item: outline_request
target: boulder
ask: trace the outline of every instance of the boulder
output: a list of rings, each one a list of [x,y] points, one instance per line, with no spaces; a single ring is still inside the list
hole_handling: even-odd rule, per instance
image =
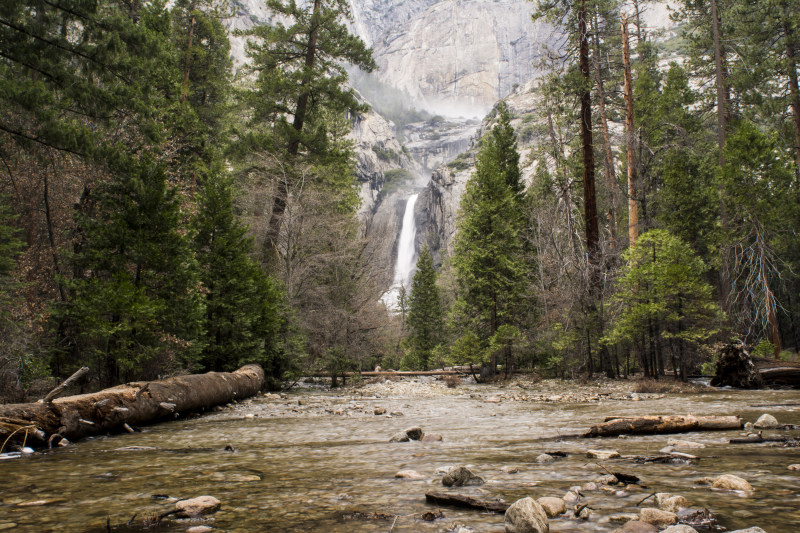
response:
[[[769,414],[762,414],[754,424],[754,428],[761,429],[769,429],[778,428],[779,424],[776,418]]]
[[[536,501],[530,497],[526,497],[515,502],[509,507],[505,514],[505,533],[549,533],[549,527],[547,515],[542,506]]]
[[[422,474],[414,470],[401,470],[396,473],[394,477],[397,478],[413,480],[419,480],[427,478]]]
[[[387,410],[385,408],[381,407],[375,407],[373,413],[374,411],[374,415],[378,416],[386,414]]]
[[[753,491],[753,487],[744,479],[735,475],[725,474],[714,479],[712,483],[712,488],[722,490],[746,491],[748,492]]]
[[[664,511],[654,508],[644,508],[640,510],[639,516],[639,520],[655,526],[663,527],[677,523],[677,515],[672,512]]]
[[[792,464],[787,467],[789,470],[796,471],[800,471],[800,464]]]
[[[674,525],[665,529],[660,533],[698,533],[697,530],[690,526],[680,524],[682,525]]]
[[[543,464],[547,464],[555,462],[555,457],[551,455],[547,454],[542,454],[538,456],[537,456],[535,460],[538,463]]]
[[[476,475],[466,467],[462,466],[458,466],[451,469],[446,473],[442,479],[442,484],[447,487],[455,487],[475,485],[482,485],[485,483],[485,479]]]
[[[592,459],[604,460],[621,457],[620,453],[615,450],[587,450],[586,457]]]
[[[563,499],[555,497],[542,497],[536,500],[538,504],[543,508],[548,518],[553,518],[566,512],[566,507]]]
[[[654,526],[645,522],[636,520],[625,523],[622,527],[615,530],[614,533],[657,533],[658,529]]]
[[[175,509],[178,511],[177,516],[183,518],[193,518],[214,513],[220,509],[221,504],[219,500],[211,496],[202,496],[176,502]]]

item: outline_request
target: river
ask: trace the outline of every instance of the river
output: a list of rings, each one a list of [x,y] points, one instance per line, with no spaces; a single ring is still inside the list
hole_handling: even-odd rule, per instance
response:
[[[737,432],[683,434],[679,437],[707,445],[704,449],[688,450],[702,458],[693,465],[636,464],[624,455],[653,454],[667,444],[668,436],[656,436],[587,440],[542,441],[536,440],[583,430],[611,415],[678,414],[736,414],[751,422],[767,411],[782,423],[800,424],[800,391],[714,391],[677,394],[644,394],[632,402],[628,386],[602,384],[582,389],[581,397],[559,394],[557,384],[521,383],[507,387],[466,385],[450,389],[440,383],[379,384],[342,393],[314,389],[290,393],[284,398],[262,396],[206,415],[151,426],[138,433],[87,440],[59,450],[0,461],[0,529],[15,533],[49,531],[104,532],[108,518],[114,526],[172,509],[174,499],[213,494],[223,505],[210,521],[164,521],[159,531],[184,531],[192,524],[208,524],[216,531],[323,532],[354,533],[398,531],[445,532],[460,524],[478,532],[503,532],[503,516],[444,508],[445,517],[429,523],[418,519],[418,514],[434,508],[425,505],[424,492],[442,489],[437,469],[463,463],[488,480],[486,485],[460,490],[485,499],[501,497],[510,502],[525,496],[562,496],[569,487],[586,483],[606,473],[584,455],[587,448],[617,449],[624,458],[601,462],[607,469],[639,476],[646,487],[634,487],[619,494],[584,490],[585,501],[593,511],[589,520],[551,519],[551,531],[609,532],[620,526],[609,518],[616,513],[637,513],[637,502],[654,491],[685,495],[693,506],[706,506],[719,516],[719,525],[731,529],[760,526],[770,533],[800,531],[800,473],[786,468],[800,461],[800,448],[726,444]],[[713,491],[694,482],[700,477],[732,473],[747,479],[756,490],[752,495]],[[442,442],[388,443],[390,436],[410,426],[421,426],[426,432],[442,434]],[[535,462],[537,455],[552,450],[567,452],[567,457],[548,465]],[[426,477],[422,480],[395,479],[394,474],[404,469],[414,469]],[[401,516],[397,520],[369,517],[375,512]],[[504,473],[503,466],[518,467],[518,473]],[[758,407],[752,405],[789,403],[797,405]],[[375,416],[375,407],[388,410],[386,415]],[[353,518],[357,510],[368,517]],[[114,531],[132,530],[120,525]],[[224,451],[229,443],[236,451]]]

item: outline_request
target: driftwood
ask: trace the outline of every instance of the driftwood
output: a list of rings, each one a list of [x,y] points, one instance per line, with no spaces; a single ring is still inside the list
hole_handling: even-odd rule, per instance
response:
[[[444,505],[456,507],[476,509],[484,511],[489,511],[497,513],[505,513],[510,504],[500,501],[490,501],[480,500],[464,495],[458,494],[433,492],[424,494],[427,502],[438,505]]]
[[[42,400],[45,403],[50,403],[72,384],[78,381],[85,375],[89,373],[89,367],[82,367],[71,376],[58,386],[49,392]]]
[[[232,373],[211,373],[175,377],[157,381],[129,383],[94,393],[59,398],[49,402],[0,405],[0,443],[11,437],[15,440],[25,438],[39,445],[45,444],[51,435],[57,434],[70,440],[74,440],[97,434],[126,430],[132,426],[146,424],[205,409],[234,400],[246,398],[257,393],[264,384],[264,372],[259,365],[247,365]]]
[[[624,434],[667,434],[700,431],[733,430],[742,428],[743,424],[741,419],[735,416],[659,416],[623,417],[607,420],[601,424],[592,427],[583,437],[603,437],[616,436]]]

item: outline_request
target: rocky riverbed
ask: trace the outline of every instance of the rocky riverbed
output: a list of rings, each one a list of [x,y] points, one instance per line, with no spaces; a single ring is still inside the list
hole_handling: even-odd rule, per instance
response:
[[[451,388],[442,380],[423,378],[365,382],[332,392],[310,382],[282,394],[270,394],[222,407],[206,416],[149,427],[140,433],[84,441],[60,450],[0,462],[4,483],[0,513],[0,531],[106,531],[107,520],[118,531],[141,530],[144,521],[163,515],[162,531],[186,531],[195,526],[220,531],[317,531],[354,533],[364,531],[505,532],[504,514],[426,503],[426,493],[441,492],[489,502],[526,500],[519,509],[544,509],[550,531],[663,531],[685,533],[711,523],[728,531],[758,526],[770,533],[800,530],[800,450],[777,442],[731,445],[728,440],[746,436],[747,430],[603,439],[568,439],[609,416],[635,416],[655,414],[737,415],[752,423],[767,412],[780,424],[800,424],[800,394],[796,391],[749,392],[688,387],[685,391],[646,392],[634,382],[604,380],[585,384],[524,379],[496,385],[477,385],[466,381]],[[175,502],[210,495],[220,504],[214,513],[178,519]],[[752,429],[766,436],[798,436],[794,429]],[[659,455],[676,459],[658,463],[645,460]],[[389,442],[401,434],[414,435],[404,442]],[[471,473],[460,486],[463,469]]]

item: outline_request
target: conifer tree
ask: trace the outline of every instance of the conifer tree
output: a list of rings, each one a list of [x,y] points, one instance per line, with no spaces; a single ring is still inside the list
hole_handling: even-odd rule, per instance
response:
[[[429,250],[426,245],[421,252],[417,262],[415,275],[412,280],[411,293],[409,299],[408,324],[410,332],[408,341],[412,354],[412,359],[419,362],[423,370],[427,370],[431,362],[431,357],[435,348],[442,341],[443,321],[443,314],[441,297],[436,282],[437,276]]]
[[[477,158],[475,171],[469,180],[460,207],[459,228],[455,244],[453,261],[459,286],[461,317],[468,329],[475,329],[481,339],[490,339],[502,325],[513,323],[519,311],[528,270],[523,258],[521,235],[523,220],[521,206],[514,189],[514,176],[519,180],[518,156],[511,152],[515,144],[506,142],[510,116],[501,112],[498,116],[498,123],[482,141]],[[496,365],[496,354],[492,353],[488,372],[493,375]]]
[[[198,212],[194,218],[194,242],[200,270],[200,278],[205,291],[204,348],[200,356],[200,363],[205,369],[219,371],[235,369],[247,362],[258,362],[267,370],[280,370],[278,347],[278,336],[283,320],[280,311],[282,295],[277,286],[248,255],[252,250],[252,239],[247,236],[247,228],[235,219],[233,207],[233,193],[231,179],[218,171],[204,185],[198,199]],[[280,379],[281,375],[274,375],[273,379]]]
[[[56,308],[54,315],[60,324],[62,350],[55,360],[56,372],[85,364],[97,372],[102,383],[109,384],[136,378],[151,378],[177,367],[192,368],[203,346],[200,338],[203,312],[196,262],[188,238],[180,229],[180,207],[174,191],[168,187],[163,166],[145,153],[138,161],[125,158],[116,161],[112,180],[99,185],[95,195],[96,207],[91,216],[80,215],[78,222],[84,235],[81,245],[70,259],[76,278],[64,281],[71,294],[68,301]]]
[[[348,1],[340,0],[315,0],[306,4],[299,4],[295,1],[267,0],[267,7],[286,23],[258,25],[243,34],[254,39],[248,40],[247,52],[251,60],[249,67],[257,74],[256,89],[248,97],[253,116],[252,121],[257,132],[261,124],[268,125],[249,139],[259,147],[279,152],[289,161],[290,169],[298,155],[327,158],[335,154],[328,151],[328,117],[365,109],[357,100],[353,90],[344,86],[348,78],[345,63],[370,72],[376,67],[370,51],[362,40],[349,32],[345,22],[351,18]],[[277,249],[277,242],[287,202],[289,185],[287,176],[284,172],[276,185],[264,243],[265,252],[272,255]]]
[[[13,287],[12,273],[16,266],[16,260],[23,247],[23,242],[18,238],[16,229],[13,224],[13,217],[10,210],[6,204],[7,200],[4,196],[0,195],[0,331],[2,331],[7,315],[9,300],[9,294]]]

